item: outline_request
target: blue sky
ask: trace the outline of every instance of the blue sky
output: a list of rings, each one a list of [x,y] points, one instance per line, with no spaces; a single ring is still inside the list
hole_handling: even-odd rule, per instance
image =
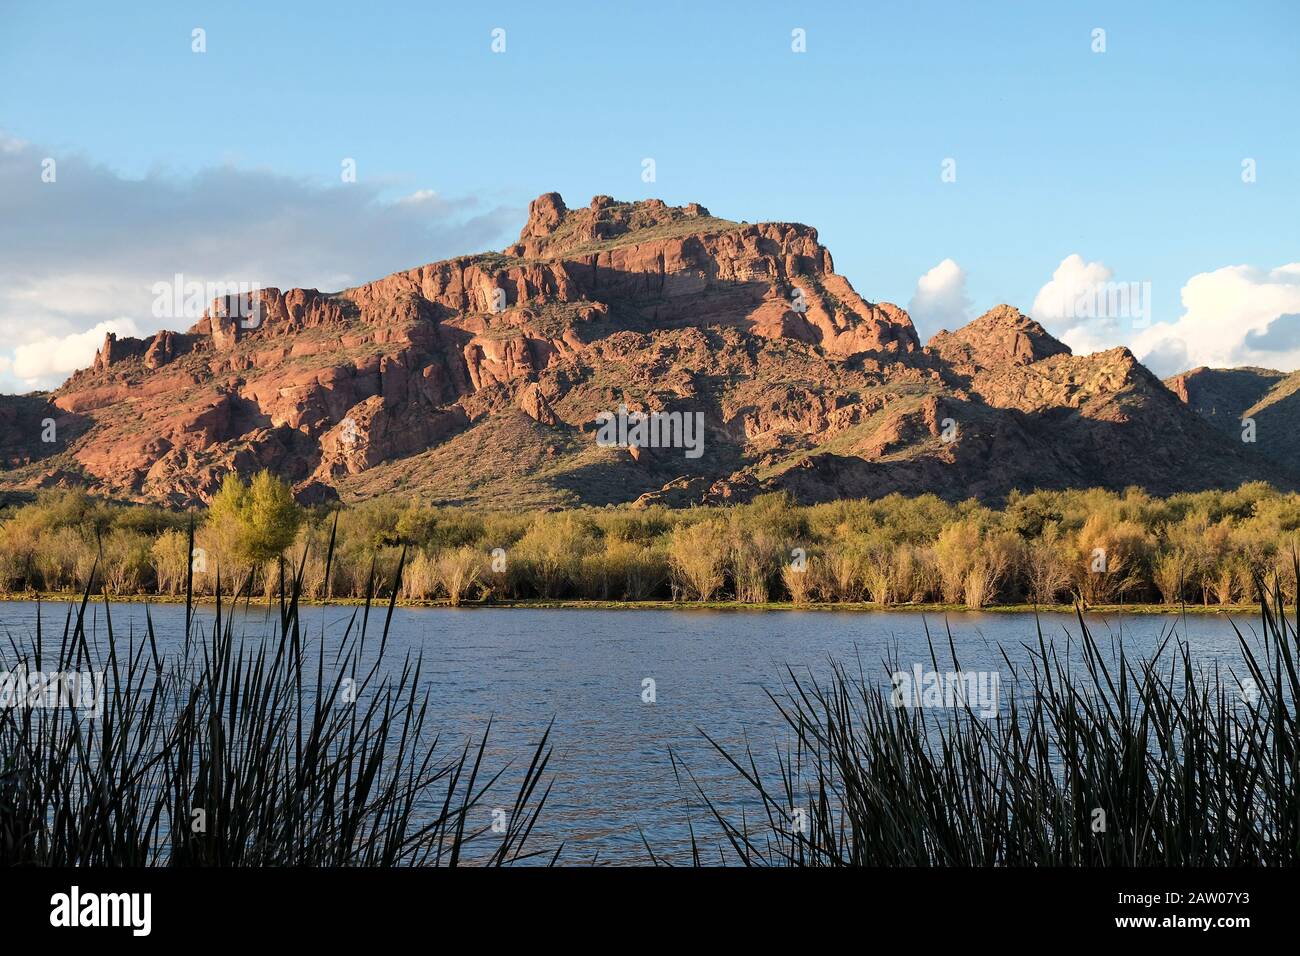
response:
[[[265,233],[282,189],[294,195],[253,265],[266,284],[297,284],[312,267],[286,249],[303,219],[301,259],[333,229],[325,277],[359,281],[458,252],[505,245],[517,232],[531,197],[556,189],[574,206],[596,194],[702,203],[727,218],[797,220],[816,226],[842,272],[866,298],[909,305],[921,275],[951,259],[935,314],[978,313],[1003,300],[1027,310],[1067,257],[1102,267],[1114,280],[1151,283],[1150,317],[1163,332],[1187,340],[1189,361],[1216,353],[1193,343],[1212,330],[1179,323],[1247,295],[1256,340],[1292,312],[1300,277],[1278,268],[1300,261],[1300,3],[908,3],[210,4],[67,4],[44,1],[0,6],[0,125],[16,176],[43,156],[60,159],[60,183],[38,193],[39,173],[0,194],[0,212],[12,204],[0,241],[28,246],[18,281],[39,270],[49,281],[0,299],[0,331],[11,345],[70,336],[95,324],[94,283],[126,285],[178,264],[146,261],[168,243],[156,237],[133,264],[128,236],[112,261],[80,273],[72,248],[88,231],[114,241],[113,223],[160,190],[172,197],[130,231],[169,234],[193,257],[237,239],[241,224],[222,221],[222,190],[261,204],[255,225]],[[340,161],[354,157],[371,231],[348,265],[351,198],[340,198]],[[426,232],[405,213],[390,243],[385,208],[434,193],[419,209],[439,221]],[[77,300],[55,303],[32,320],[21,311],[55,284],[66,269]],[[44,203],[71,178],[98,185],[54,214]],[[18,375],[0,340],[0,389],[48,379]],[[1247,271],[1219,277],[1189,306],[1188,281],[1234,267]],[[1074,338],[1104,346],[1131,334],[1114,328]],[[194,27],[206,30],[207,53],[190,51]],[[491,30],[506,30],[506,52],[491,52]],[[790,50],[794,28],[806,30],[807,53]],[[941,163],[956,159],[956,182],[941,182]],[[642,182],[642,159],[655,159],[656,182]],[[1256,181],[1242,182],[1242,161],[1255,160]],[[1095,28],[1105,29],[1105,53],[1093,52]],[[216,267],[202,260],[186,267],[196,274]],[[149,315],[125,315],[145,332]]]

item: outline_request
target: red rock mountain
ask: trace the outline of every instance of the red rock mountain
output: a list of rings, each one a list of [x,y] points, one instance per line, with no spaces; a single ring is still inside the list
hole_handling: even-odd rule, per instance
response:
[[[1166,380],[1168,387],[1194,411],[1242,446],[1246,453],[1254,458],[1280,467],[1293,474],[1300,474],[1300,447],[1294,439],[1300,432],[1300,372],[1289,373],[1254,367],[1215,369],[1201,367]]]
[[[1012,306],[999,306],[957,332],[941,332],[924,348],[902,308],[864,300],[835,269],[814,228],[792,223],[747,224],[718,219],[696,203],[677,209],[655,200],[628,204],[600,196],[572,211],[554,192],[535,199],[518,242],[505,250],[433,263],[334,294],[300,289],[254,292],[260,322],[240,321],[242,302],[222,299],[189,331],[161,331],[150,340],[107,338],[94,363],[52,393],[0,398],[0,490],[25,491],[52,485],[83,485],[117,498],[185,505],[210,497],[227,471],[269,468],[291,480],[303,500],[354,499],[398,492],[437,502],[516,506],[741,500],[765,489],[785,489],[806,502],[897,491],[995,499],[1014,488],[1141,485],[1156,493],[1234,485],[1255,477],[1291,487],[1293,468],[1251,452],[1149,373],[1125,348],[1079,358]],[[598,416],[624,406],[633,411],[702,414],[705,442],[698,458],[678,448],[607,448],[596,441]]]

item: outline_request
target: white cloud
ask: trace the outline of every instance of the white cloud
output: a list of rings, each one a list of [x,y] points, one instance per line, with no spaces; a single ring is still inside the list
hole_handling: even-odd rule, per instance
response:
[[[319,185],[266,171],[217,166],[183,178],[153,172],[142,179],[126,179],[77,155],[57,155],[57,180],[43,183],[41,162],[51,151],[0,134],[0,292],[0,392],[58,385],[66,365],[53,343],[67,342],[67,354],[84,354],[78,336],[118,321],[133,322],[141,335],[190,322],[186,320],[159,320],[152,315],[153,285],[181,272],[187,281],[256,283],[264,287],[306,287],[332,291],[456,254],[501,247],[525,218],[523,211],[482,203],[475,198],[451,199],[425,188],[394,200],[386,199],[380,183]],[[18,349],[31,346],[20,361]]]
[[[114,332],[120,337],[140,334],[135,322],[129,319],[120,319],[100,323],[88,330],[59,337],[46,337],[18,346],[14,351],[14,359],[8,368],[0,367],[0,371],[9,371],[31,388],[36,388],[43,381],[56,378],[62,380],[76,370],[90,365],[107,332]]]
[[[1112,280],[1112,270],[1099,261],[1087,261],[1076,252],[1062,260],[1047,283],[1043,285],[1035,297],[1031,310],[1032,316],[1077,354],[1086,354],[1111,348],[1122,343],[1121,318],[1133,318],[1120,315],[1124,310],[1108,307],[1110,292],[1120,289]],[[1149,302],[1142,303],[1149,311]]]
[[[918,336],[924,341],[941,329],[955,330],[970,320],[971,302],[966,292],[966,274],[952,258],[946,258],[920,277],[907,309],[918,331]]]
[[[428,204],[437,204],[440,200],[440,196],[434,190],[422,189],[403,197],[398,200],[399,203],[407,205]]]
[[[1223,367],[1257,365],[1289,371],[1300,368],[1300,263],[1291,263],[1271,270],[1247,265],[1230,266],[1192,276],[1180,290],[1184,312],[1176,321],[1151,324],[1150,292],[1142,283],[1113,282],[1112,271],[1101,262],[1085,260],[1076,253],[1065,258],[1034,299],[1033,316],[1080,355],[1124,345],[1155,373],[1164,377],[1199,366]]]
[[[1184,312],[1174,323],[1159,323],[1139,333],[1133,344],[1133,352],[1159,374],[1167,375],[1198,366],[1224,367],[1246,365],[1258,365],[1288,371],[1300,368],[1300,262],[1286,264],[1270,270],[1246,265],[1229,266],[1194,276],[1183,286],[1181,296]]]
[[[1046,326],[1051,324],[1074,323],[1077,315],[1075,304],[1078,298],[1104,285],[1112,276],[1112,271],[1101,262],[1086,262],[1081,255],[1074,253],[1062,260],[1049,281],[1037,293],[1032,306],[1032,313],[1035,319]]]

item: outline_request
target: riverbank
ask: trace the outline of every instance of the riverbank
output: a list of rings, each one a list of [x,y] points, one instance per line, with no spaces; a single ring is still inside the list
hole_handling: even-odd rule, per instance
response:
[[[747,603],[728,600],[703,602],[654,600],[637,602],[564,599],[524,599],[492,601],[462,601],[454,610],[488,609],[653,610],[755,612],[772,611],[829,611],[868,612],[1075,614],[1077,609],[1071,604],[1040,605],[1022,604],[996,604],[976,609],[960,604],[929,603],[879,604],[868,602],[811,602],[800,604],[788,602]],[[1202,605],[1198,604],[1176,605],[1154,603],[1091,604],[1083,609],[1090,614],[1213,615],[1217,614],[1258,615],[1258,604]],[[0,602],[24,602],[67,603],[81,600],[81,594],[72,592],[0,593]],[[184,604],[184,595],[136,595],[110,595],[114,603],[145,604]],[[366,602],[359,597],[301,600],[303,606],[339,607],[362,606]],[[454,609],[447,600],[399,600],[396,607]],[[279,599],[259,597],[246,601],[242,597],[239,602],[258,606],[277,603]],[[194,604],[215,605],[216,597],[195,595]],[[388,605],[388,598],[373,598],[372,605]],[[221,599],[229,606],[231,598],[227,595]],[[103,594],[94,596],[95,601],[102,600]]]

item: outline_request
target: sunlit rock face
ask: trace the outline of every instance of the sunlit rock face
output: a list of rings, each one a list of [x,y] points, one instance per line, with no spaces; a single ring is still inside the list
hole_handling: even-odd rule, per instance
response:
[[[335,293],[271,288],[217,300],[194,326],[139,339],[108,336],[93,364],[48,395],[0,397],[0,490],[81,484],[112,497],[184,505],[209,499],[226,472],[268,468],[294,483],[303,501],[351,500],[388,494],[487,506],[744,501],[764,491],[785,490],[806,501],[900,492],[995,499],[1015,488],[1138,485],[1159,493],[1236,484],[1255,477],[1291,487],[1293,466],[1242,442],[1201,415],[1186,376],[1165,387],[1124,349],[1078,357],[1031,319],[1005,304],[922,347],[904,309],[864,299],[835,269],[814,228],[794,223],[739,223],[715,217],[699,203],[675,208],[656,200],[628,203],[599,195],[580,209],[549,192],[532,202],[518,242],[501,251],[433,263]],[[619,407],[660,420],[703,422],[702,442],[607,447],[596,440],[596,421]]]

